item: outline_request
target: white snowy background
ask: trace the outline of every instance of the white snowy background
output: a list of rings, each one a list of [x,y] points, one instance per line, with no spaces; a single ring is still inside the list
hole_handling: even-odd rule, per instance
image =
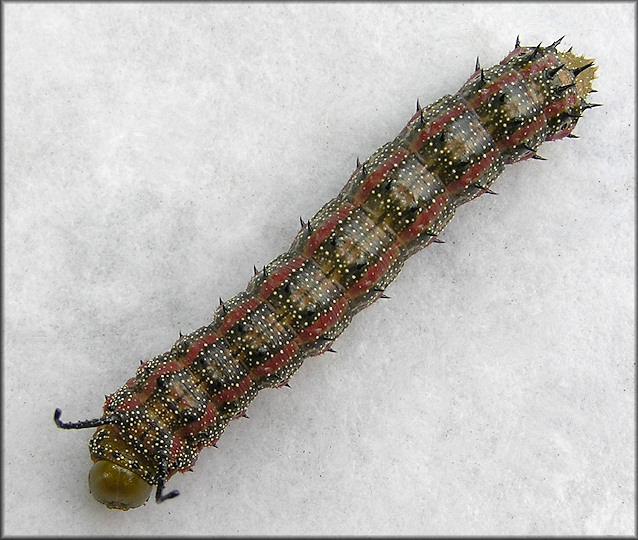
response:
[[[104,535],[364,534],[459,535],[635,534],[635,4],[552,3],[262,4],[4,4],[3,360],[3,530],[5,534]],[[289,247],[299,225],[339,191],[356,164],[400,131],[419,99],[423,105],[458,89],[472,72],[477,54],[486,67],[506,56],[519,34],[524,45],[548,44],[566,33],[564,45],[598,61],[595,101],[605,105],[587,112],[575,131],[581,139],[544,144],[539,153],[547,159],[510,166],[492,188],[499,193],[461,207],[438,243],[412,258],[382,300],[360,314],[334,346],[338,353],[307,360],[287,389],[262,391],[249,410],[250,420],[232,422],[216,448],[204,450],[192,474],[176,476],[168,486],[183,493],[176,500],[123,513],[102,508],[88,493],[86,478],[90,465],[86,444],[93,431],[62,431],[53,426],[53,410],[60,406],[65,422],[100,416],[103,399],[132,376],[139,362],[168,349],[179,335],[209,323],[220,296],[226,300],[244,288],[252,273]]]

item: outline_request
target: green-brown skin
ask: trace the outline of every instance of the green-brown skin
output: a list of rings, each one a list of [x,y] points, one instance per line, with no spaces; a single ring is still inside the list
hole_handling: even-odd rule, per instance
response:
[[[434,241],[452,217],[457,206],[486,193],[507,164],[535,157],[540,143],[569,136],[580,116],[596,70],[587,59],[549,47],[522,47],[518,46],[501,63],[486,70],[478,68],[457,94],[445,97],[415,113],[398,137],[377,150],[363,165],[359,165],[339,195],[327,203],[299,232],[289,251],[275,259],[253,277],[246,291],[221,304],[211,324],[180,338],[171,350],[144,363],[125,385],[105,399],[104,418],[108,423],[98,428],[88,446],[95,463],[88,478],[92,495],[110,508],[125,510],[139,506],[148,499],[153,485],[158,485],[158,502],[176,494],[160,497],[163,485],[173,474],[191,469],[203,447],[214,445],[230,421],[243,415],[260,389],[282,387],[307,357],[325,352],[348,325],[352,316],[378,299],[409,257]]]

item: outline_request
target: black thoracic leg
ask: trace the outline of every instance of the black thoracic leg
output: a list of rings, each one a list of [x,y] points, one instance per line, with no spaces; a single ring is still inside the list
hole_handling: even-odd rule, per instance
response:
[[[163,457],[162,462],[160,466],[160,472],[157,484],[156,495],[155,499],[158,504],[167,500],[178,496],[180,491],[174,490],[165,495],[163,493],[167,476],[168,476],[168,461],[167,457]]]
[[[54,415],[54,421],[59,428],[66,429],[79,429],[97,427],[114,423],[115,420],[114,417],[104,417],[96,419],[90,420],[86,420],[78,422],[68,422],[68,423],[60,421],[61,411],[60,409],[56,409]]]

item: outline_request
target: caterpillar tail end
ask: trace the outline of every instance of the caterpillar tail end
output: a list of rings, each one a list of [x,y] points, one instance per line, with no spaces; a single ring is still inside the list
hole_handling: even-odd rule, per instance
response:
[[[596,77],[596,72],[599,66],[594,66],[594,60],[586,58],[582,56],[574,54],[571,49],[565,52],[559,51],[557,55],[560,61],[570,70],[575,73],[575,78],[574,82],[577,93],[581,99],[585,99],[592,91],[593,82]]]
[[[88,479],[90,492],[96,500],[111,509],[127,510],[141,506],[149,499],[153,486],[136,474],[112,462],[105,460],[98,460],[94,464],[89,473]]]

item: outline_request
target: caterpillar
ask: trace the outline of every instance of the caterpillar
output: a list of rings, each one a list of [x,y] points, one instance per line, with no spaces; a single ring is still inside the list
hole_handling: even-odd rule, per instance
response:
[[[584,111],[599,105],[586,102],[596,71],[593,60],[557,48],[563,37],[548,46],[522,47],[517,37],[515,48],[497,65],[483,70],[477,57],[474,73],[455,95],[447,95],[425,107],[420,106],[397,137],[357,165],[344,188],[301,227],[289,250],[255,272],[245,291],[218,306],[210,324],[179,338],[170,350],[141,364],[132,379],[106,398],[101,418],[76,422],[61,422],[61,409],[55,409],[54,424],[63,429],[97,428],[88,445],[93,465],[89,473],[89,489],[96,500],[113,509],[127,510],[145,504],[156,485],[155,501],[159,503],[180,494],[175,490],[165,493],[166,483],[176,473],[190,470],[204,447],[214,446],[230,421],[243,416],[260,389],[284,387],[306,358],[327,351],[357,313],[381,297],[409,257],[432,243],[441,243],[439,236],[459,206],[491,191],[492,184],[508,164],[529,159],[544,159],[536,153],[542,142],[577,136],[571,133]]]

